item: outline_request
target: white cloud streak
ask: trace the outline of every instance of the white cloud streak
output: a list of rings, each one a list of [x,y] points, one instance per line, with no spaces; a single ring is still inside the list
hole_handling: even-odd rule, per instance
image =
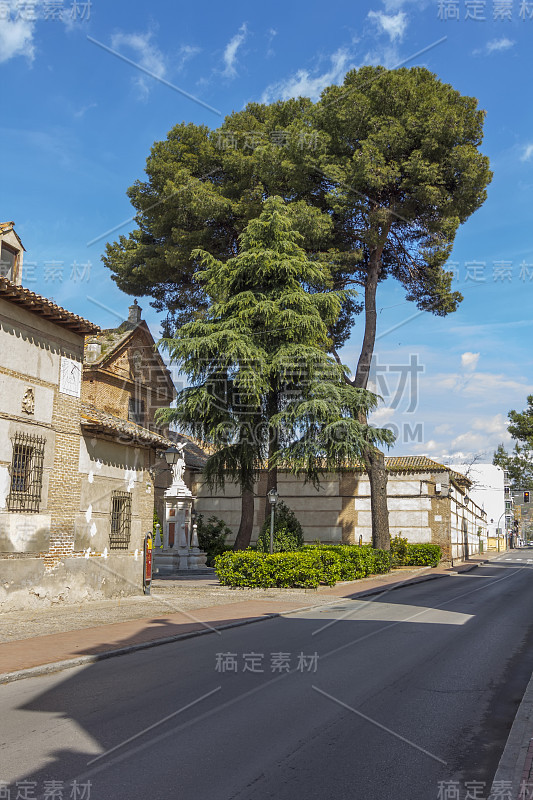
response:
[[[489,54],[496,52],[498,52],[512,48],[516,42],[505,37],[502,38],[493,40],[487,43],[486,49]]]
[[[238,51],[246,39],[248,31],[246,23],[243,23],[239,29],[238,33],[233,36],[226,46],[223,55],[224,69],[222,74],[226,77],[231,78],[235,77],[237,73],[235,65],[236,63]]]
[[[330,56],[330,68],[324,72],[320,73],[303,69],[298,70],[295,74],[284,80],[268,86],[263,93],[261,102],[268,103],[278,99],[285,100],[298,96],[309,97],[313,100],[318,99],[323,89],[332,84],[341,82],[346,72],[355,67],[351,60],[352,56],[347,48],[340,48]]]
[[[376,23],[380,31],[387,34],[392,42],[397,39],[401,41],[407,27],[407,16],[404,11],[399,11],[394,15],[388,15],[380,11],[371,11],[367,14],[369,19]]]
[[[112,36],[112,48],[119,51],[125,48],[133,51],[134,55],[140,66],[149,71],[159,78],[165,77],[166,72],[166,68],[163,54],[152,41],[153,32],[141,33],[128,33],[120,32]],[[135,85],[138,87],[141,98],[146,98],[149,93],[149,81],[147,77],[143,76],[136,76],[133,80]]]
[[[7,4],[2,2],[6,16],[0,20],[0,63],[6,62],[12,58],[19,56],[26,57],[31,64],[35,55],[35,48],[33,40],[35,26],[35,22],[29,19],[25,19],[20,16],[17,19],[17,9],[18,3],[14,0],[8,0]]]

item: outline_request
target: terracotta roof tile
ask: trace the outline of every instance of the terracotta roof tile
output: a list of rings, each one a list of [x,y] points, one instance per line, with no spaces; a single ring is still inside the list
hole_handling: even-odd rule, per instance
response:
[[[146,445],[165,449],[174,444],[171,440],[153,431],[147,429],[130,421],[122,419],[114,415],[97,408],[91,404],[81,402],[81,423],[84,428],[89,431],[105,433],[115,436],[121,436],[132,442],[137,441]]]
[[[21,306],[31,312],[48,320],[53,323],[83,335],[88,334],[98,333],[100,328],[87,320],[64,309],[48,299],[14,283],[5,277],[0,277],[0,298]]]

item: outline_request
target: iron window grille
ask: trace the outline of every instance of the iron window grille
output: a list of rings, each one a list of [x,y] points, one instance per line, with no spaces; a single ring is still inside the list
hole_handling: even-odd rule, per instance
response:
[[[13,452],[12,456],[10,490],[7,500],[8,511],[17,511],[38,513],[41,499],[42,486],[45,439],[36,435],[24,433],[16,433],[13,438]]]
[[[110,538],[110,549],[117,550],[128,550],[131,533],[131,512],[132,500],[130,492],[117,490],[112,493],[111,527]]]

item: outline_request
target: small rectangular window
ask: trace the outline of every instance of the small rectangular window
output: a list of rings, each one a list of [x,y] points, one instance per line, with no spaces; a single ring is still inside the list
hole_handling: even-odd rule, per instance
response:
[[[15,274],[15,269],[17,262],[18,255],[16,250],[15,250],[4,243],[0,243],[0,277],[5,277],[12,281],[14,280]]]
[[[139,399],[130,397],[129,401],[128,416],[128,420],[133,422],[139,425],[144,425],[145,415],[145,405],[144,400]]]
[[[13,438],[13,450],[10,474],[10,492],[7,499],[7,506],[9,511],[38,512],[41,498],[45,439],[34,435],[17,432]]]
[[[123,491],[113,491],[112,496],[111,521],[110,544],[110,549],[115,550],[128,550],[131,534],[131,510],[132,502],[131,493]]]

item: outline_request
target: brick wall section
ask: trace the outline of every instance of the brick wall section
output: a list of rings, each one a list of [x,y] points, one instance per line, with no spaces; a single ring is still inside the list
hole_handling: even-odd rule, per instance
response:
[[[342,500],[342,509],[339,517],[339,521],[342,526],[342,543],[348,545],[356,544],[355,537],[355,529],[357,518],[354,501],[358,480],[358,474],[351,472],[346,472],[339,475],[339,489]]]
[[[56,433],[54,464],[50,478],[48,498],[48,510],[51,515],[51,530],[49,551],[45,558],[45,567],[50,570],[65,557],[74,555],[74,528],[76,512],[80,509],[81,491],[81,476],[79,472],[79,459],[81,434],[80,417],[80,399],[56,392],[54,399],[54,405],[52,423]]]

